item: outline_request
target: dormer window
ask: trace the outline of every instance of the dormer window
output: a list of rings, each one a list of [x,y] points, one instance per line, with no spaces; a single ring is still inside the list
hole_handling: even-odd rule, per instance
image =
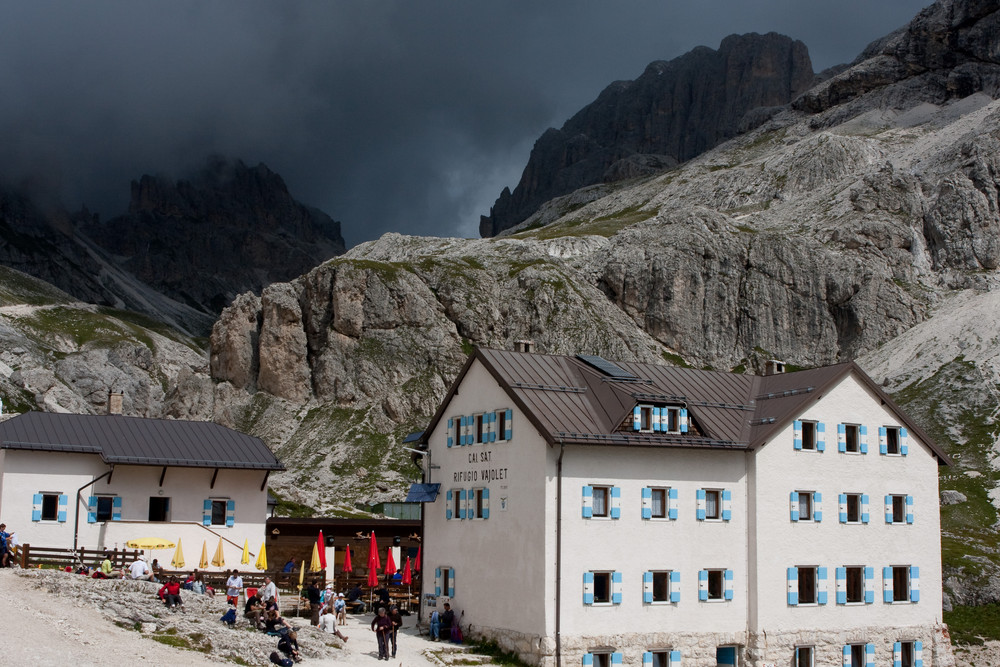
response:
[[[654,408],[651,406],[640,406],[640,431],[649,432],[654,431],[653,416]]]
[[[632,430],[640,432],[653,433],[687,433],[687,409],[680,407],[663,407],[641,404],[634,407],[632,415]]]

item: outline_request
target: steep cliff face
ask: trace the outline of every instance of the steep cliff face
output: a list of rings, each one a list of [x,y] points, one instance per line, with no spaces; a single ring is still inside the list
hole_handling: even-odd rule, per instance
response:
[[[648,175],[692,158],[730,138],[755,127],[810,86],[814,77],[806,45],[777,34],[731,36],[724,39],[717,51],[702,46],[670,62],[653,62],[637,80],[616,82],[605,89],[596,100],[567,121],[561,129],[549,129],[537,140],[520,181],[512,193],[506,188],[480,224],[480,235],[490,237],[523,221],[545,201],[594,183],[609,182]]]
[[[118,259],[123,268],[157,290],[206,313],[217,313],[243,290],[260,291],[267,283],[288,280],[345,250],[339,224],[318,210],[302,205],[293,198],[281,178],[262,164],[249,169],[242,162],[214,159],[194,179],[177,181],[149,176],[132,183],[132,195],[128,214],[106,221],[84,225],[83,232]]]

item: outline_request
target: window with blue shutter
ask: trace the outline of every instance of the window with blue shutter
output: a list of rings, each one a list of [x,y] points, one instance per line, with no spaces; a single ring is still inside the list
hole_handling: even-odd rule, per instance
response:
[[[621,488],[616,486],[610,488],[610,517],[613,519],[619,519],[621,516]]]
[[[696,519],[703,522],[706,518],[706,493],[704,489],[698,489],[696,492]]]
[[[593,487],[585,484],[582,488],[582,518],[593,518]]]
[[[454,440],[453,436],[454,432],[454,418],[449,418],[447,425],[447,447],[450,448],[454,446]]]
[[[911,566],[909,570],[910,579],[909,583],[910,587],[910,602],[919,602],[920,597],[919,588],[919,567],[915,566]]]
[[[114,496],[112,503],[112,521],[122,521],[123,504],[122,496]]]
[[[730,521],[732,514],[732,495],[730,489],[725,489],[721,491],[722,499],[722,510],[721,517],[723,521]]]
[[[787,604],[793,606],[798,605],[798,567],[788,567],[786,573],[787,597]]]
[[[795,450],[802,450],[803,446],[802,441],[802,422],[799,420],[795,420],[793,423],[793,446]]]
[[[594,572],[583,572],[583,603],[586,605],[594,605]]]
[[[616,571],[611,574],[612,586],[612,604],[621,604],[622,600],[622,572]]]
[[[823,605],[827,604],[828,598],[828,576],[826,567],[818,567],[816,571],[817,573],[817,602],[819,605]]]
[[[822,422],[818,422],[816,425],[816,450],[821,452],[825,451],[825,424]]]
[[[58,509],[57,520],[60,522],[66,522],[67,518],[68,499],[68,495],[60,494],[58,497]]]
[[[734,571],[727,568],[724,572],[724,600],[732,600],[734,596]]]
[[[699,601],[708,601],[708,571],[703,569],[699,570],[698,577]]]
[[[87,506],[87,523],[97,523],[97,508],[98,500],[96,496],[89,496]]]
[[[670,571],[670,603],[676,603],[680,601],[680,571]]]

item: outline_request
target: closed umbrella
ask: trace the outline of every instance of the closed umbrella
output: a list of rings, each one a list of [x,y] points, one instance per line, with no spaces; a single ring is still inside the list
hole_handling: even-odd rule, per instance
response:
[[[323,568],[321,568],[319,552],[317,545],[314,542],[311,560],[309,569],[311,573],[320,571]]]
[[[389,547],[388,549],[386,562],[384,571],[387,575],[391,575],[395,573],[396,567],[394,560],[393,553],[393,548]]]
[[[207,568],[209,564],[207,552],[207,542],[203,540],[203,547],[199,564],[199,568],[203,569]]]
[[[350,548],[348,544],[345,549],[345,555],[343,567],[343,572],[348,573],[353,571]]]
[[[174,555],[171,561],[171,564],[174,569],[183,569],[185,566],[185,562],[182,549],[181,539],[179,537],[177,544],[176,550]]]
[[[241,560],[241,565],[245,565],[249,564],[250,559],[250,555],[248,547],[248,539],[245,539]]]
[[[220,568],[225,566],[225,562],[224,558],[222,538],[220,536],[217,548],[211,562],[212,565]]]
[[[381,566],[376,537],[373,529],[370,535],[369,560],[369,568],[378,570]]]
[[[317,548],[319,560],[319,563],[321,567],[320,569],[326,569],[327,566],[325,550],[325,543],[322,530],[319,530],[318,534],[317,543]]]
[[[302,590],[304,582],[305,563],[303,559],[300,568],[300,573],[298,585],[299,590],[296,599],[296,615],[298,612],[299,606],[301,599],[302,594]]]
[[[412,583],[411,565],[409,556],[407,556],[402,576],[402,583],[409,585]]]
[[[421,547],[422,546],[418,545],[418,551],[414,563],[414,571],[420,571],[421,567]]]
[[[255,563],[255,567],[260,570],[267,570],[266,544],[263,541],[259,550],[257,558]]]

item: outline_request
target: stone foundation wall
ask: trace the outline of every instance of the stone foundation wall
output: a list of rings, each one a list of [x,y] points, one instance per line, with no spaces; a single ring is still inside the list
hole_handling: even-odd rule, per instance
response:
[[[623,665],[641,667],[643,652],[652,649],[676,649],[682,652],[682,667],[716,667],[716,649],[720,646],[740,646],[740,667],[763,667],[768,664],[784,667],[791,667],[796,646],[811,645],[816,647],[815,665],[839,667],[842,663],[842,648],[847,643],[873,643],[875,647],[875,664],[892,665],[893,643],[897,641],[922,641],[924,667],[955,667],[947,625],[889,628],[872,627],[845,631],[805,630],[752,633],[623,633],[588,637],[564,635],[562,643],[562,666],[569,667],[581,665],[583,653],[606,649],[623,653]],[[469,626],[466,637],[494,641],[504,650],[516,653],[528,664],[540,667],[555,667],[555,638],[509,631],[504,629]]]

